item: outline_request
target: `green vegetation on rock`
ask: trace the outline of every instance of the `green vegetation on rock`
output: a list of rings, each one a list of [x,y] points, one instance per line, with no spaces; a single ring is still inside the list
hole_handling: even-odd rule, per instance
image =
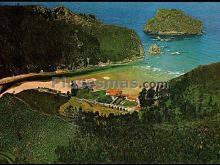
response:
[[[195,19],[192,17],[185,14],[182,10],[172,9],[159,9],[155,17],[148,20],[148,21],[144,27],[144,31],[148,33],[154,34],[169,35],[188,35],[192,34],[192,35],[196,34],[200,34],[202,33],[203,25],[202,21],[200,20]]]
[[[0,18],[1,22],[0,27],[0,77],[3,77],[25,73],[45,71],[54,71],[57,69],[66,69],[73,70],[102,62],[112,61],[113,62],[120,61],[143,55],[143,47],[139,38],[134,30],[112,25],[106,25],[97,20],[94,15],[77,14],[63,7],[59,7],[51,9],[37,6],[0,6]]]
[[[150,54],[156,54],[154,55],[159,54],[161,53],[161,51],[160,47],[156,44],[152,44],[148,51]]]

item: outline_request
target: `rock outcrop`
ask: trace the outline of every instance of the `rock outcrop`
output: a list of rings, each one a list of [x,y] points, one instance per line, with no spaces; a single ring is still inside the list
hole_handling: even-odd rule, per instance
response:
[[[164,35],[191,35],[200,34],[202,33],[203,25],[202,21],[200,20],[194,19],[193,17],[186,15],[183,11],[175,9],[159,9],[155,17],[150,19],[146,24],[144,27],[144,30],[146,33]]]
[[[156,55],[161,53],[161,51],[160,47],[156,44],[152,44],[148,51],[151,55],[152,54]]]

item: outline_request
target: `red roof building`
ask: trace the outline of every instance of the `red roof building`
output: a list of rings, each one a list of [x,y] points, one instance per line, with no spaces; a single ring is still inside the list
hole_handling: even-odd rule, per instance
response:
[[[107,91],[106,89],[106,94],[112,96],[121,96],[122,95],[122,91],[115,89],[108,89]]]

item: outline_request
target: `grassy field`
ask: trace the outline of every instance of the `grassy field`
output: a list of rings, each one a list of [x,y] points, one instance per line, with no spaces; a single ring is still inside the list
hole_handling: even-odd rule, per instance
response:
[[[89,103],[85,101],[81,100],[83,101],[78,101],[76,98],[72,97],[69,101],[61,106],[60,105],[60,109],[59,111],[61,115],[66,116],[64,113],[65,109],[67,109],[67,107],[72,106],[77,108],[78,110],[80,106],[84,112],[85,110],[86,112],[90,111],[96,113],[94,112],[98,111],[100,115],[104,116],[108,116],[111,112],[112,113],[115,115],[119,115],[124,114],[127,112],[123,112],[118,110],[105,107],[102,107],[102,106],[91,103]]]
[[[106,92],[104,91],[106,90],[94,91],[94,92],[89,90],[83,89],[78,89],[76,97],[83,99],[83,98],[85,99],[89,99],[94,100],[98,98],[99,97],[104,97]]]
[[[58,111],[60,106],[68,101],[68,98],[66,97],[61,96],[57,97],[56,95],[49,93],[43,92],[39,92],[35,90],[28,90],[17,94],[16,96],[24,101],[29,104],[32,108],[37,110],[37,111],[45,113],[45,114],[56,115],[58,114]]]
[[[126,106],[130,107],[137,106],[137,102],[126,100],[125,100],[121,102],[120,101],[119,105]]]
[[[113,101],[111,97],[106,95],[106,90],[91,91],[88,89],[78,89],[76,96],[77,97],[81,99],[96,100],[98,102],[111,104],[110,103]]]

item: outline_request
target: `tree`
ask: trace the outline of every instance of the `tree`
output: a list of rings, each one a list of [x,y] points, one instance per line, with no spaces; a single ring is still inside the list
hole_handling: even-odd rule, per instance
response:
[[[71,96],[69,91],[67,91],[67,95],[69,99]]]
[[[83,119],[83,111],[81,106],[80,106],[77,114],[76,115],[76,124],[80,127],[81,127]]]
[[[140,104],[141,107],[146,107],[146,99],[145,99],[147,91],[146,88],[143,88],[141,92],[140,92],[138,97]]]
[[[76,82],[72,81],[71,84],[71,94],[72,96],[76,96],[78,91],[78,84],[77,86]]]
[[[178,107],[174,109],[175,119],[176,121],[180,121],[182,118],[182,113],[180,108]]]
[[[147,107],[150,107],[154,104],[154,100],[155,92],[153,88],[151,88],[147,91],[146,100]]]
[[[211,106],[212,104],[212,100],[213,100],[211,95],[210,94],[208,105]]]

